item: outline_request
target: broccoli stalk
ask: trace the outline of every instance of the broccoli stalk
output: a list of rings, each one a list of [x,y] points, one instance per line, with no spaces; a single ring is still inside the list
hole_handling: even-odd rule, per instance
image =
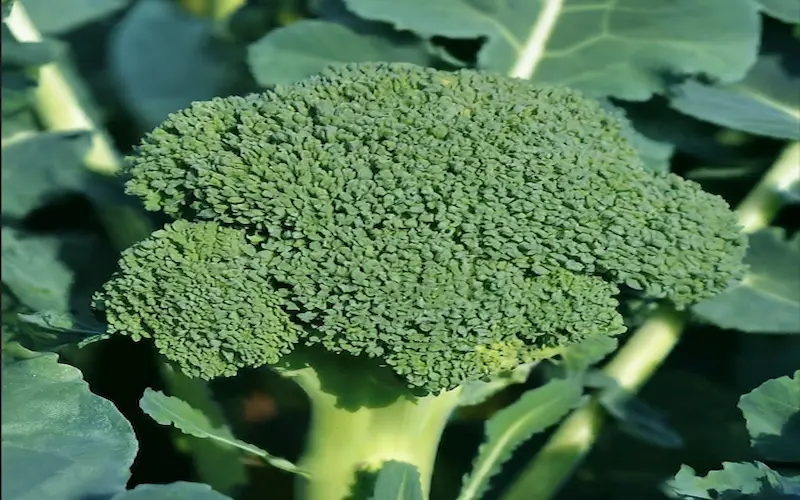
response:
[[[308,392],[314,414],[304,464],[312,475],[299,499],[343,500],[387,460],[405,461],[418,467],[427,493],[438,441],[464,383],[489,380],[596,335],[617,335],[625,330],[617,300],[622,293],[671,302],[679,309],[720,291],[741,275],[746,242],[727,203],[675,175],[645,171],[617,119],[591,100],[569,89],[534,86],[527,82],[472,70],[451,73],[405,64],[370,63],[333,67],[317,76],[261,94],[204,101],[172,115],[144,139],[129,163],[128,192],[140,197],[148,210],[161,210],[176,220],[122,253],[120,269],[97,296],[96,305],[105,312],[110,332],[148,339],[187,376],[208,379],[236,375],[239,370],[266,366],[293,378]]]
[[[402,397],[379,407],[360,406],[349,408],[342,406],[337,397],[322,389],[320,378],[312,368],[306,368],[286,374],[301,386],[308,396],[311,404],[311,421],[304,454],[298,465],[310,475],[311,480],[301,479],[299,497],[305,500],[327,500],[351,498],[354,490],[368,492],[374,474],[388,461],[406,462],[416,467],[420,475],[423,497],[428,498],[435,460],[440,439],[450,416],[458,404],[461,388],[422,397]]]

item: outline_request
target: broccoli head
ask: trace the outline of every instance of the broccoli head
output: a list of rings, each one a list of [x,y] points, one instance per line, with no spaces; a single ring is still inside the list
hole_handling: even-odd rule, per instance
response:
[[[175,113],[143,140],[130,162],[128,192],[142,198],[147,209],[163,211],[177,220],[124,253],[121,270],[97,297],[113,331],[137,337],[152,337],[163,353],[180,364],[187,373],[208,378],[236,373],[237,369],[276,363],[288,354],[310,348],[371,358],[394,371],[408,386],[431,393],[492,376],[593,335],[615,335],[624,330],[616,298],[622,288],[683,307],[720,291],[741,274],[745,240],[726,201],[675,175],[645,171],[620,122],[597,103],[567,88],[545,87],[477,70],[447,72],[405,64],[369,63],[333,67],[306,80],[259,94],[214,99]]]

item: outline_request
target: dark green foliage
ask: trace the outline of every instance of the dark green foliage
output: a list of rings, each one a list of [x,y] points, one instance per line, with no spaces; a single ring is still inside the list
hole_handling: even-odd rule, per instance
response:
[[[646,172],[618,122],[598,104],[569,89],[533,86],[524,81],[472,70],[449,73],[407,64],[371,63],[335,67],[297,84],[264,93],[202,102],[175,114],[143,140],[131,162],[128,192],[140,196],[149,210],[162,210],[175,218],[223,224],[172,225],[126,255],[121,275],[107,287],[104,301],[113,330],[139,337],[153,336],[162,351],[194,374],[209,377],[234,373],[236,368],[273,363],[295,339],[239,355],[250,335],[283,337],[287,322],[248,317],[240,307],[280,305],[303,329],[302,342],[332,351],[380,358],[412,386],[436,391],[497,374],[540,357],[543,349],[557,348],[596,334],[613,335],[624,330],[615,297],[619,284],[682,306],[717,292],[740,273],[745,243],[725,202],[674,175]],[[221,287],[223,270],[253,282]],[[212,244],[201,251],[222,259],[212,264],[194,257],[199,242]],[[230,254],[228,234],[238,242]],[[206,231],[227,236],[207,239]]]

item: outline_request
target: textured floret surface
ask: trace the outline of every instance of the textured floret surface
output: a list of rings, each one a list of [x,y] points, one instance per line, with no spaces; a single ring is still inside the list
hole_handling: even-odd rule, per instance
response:
[[[616,118],[577,92],[471,70],[447,72],[405,64],[370,63],[335,67],[304,81],[260,94],[201,102],[173,115],[143,140],[131,162],[128,192],[143,198],[146,207],[204,227],[235,229],[258,255],[259,287],[280,292],[254,291],[247,303],[273,297],[298,329],[299,343],[322,345],[329,350],[380,358],[413,385],[435,390],[492,374],[534,357],[537,350],[579,341],[587,335],[620,333],[623,329],[615,297],[622,286],[682,307],[718,292],[740,274],[745,243],[726,201],[675,175],[646,172]],[[117,300],[107,301],[106,307],[141,315],[144,305],[123,304]],[[138,331],[133,324],[120,330]]]

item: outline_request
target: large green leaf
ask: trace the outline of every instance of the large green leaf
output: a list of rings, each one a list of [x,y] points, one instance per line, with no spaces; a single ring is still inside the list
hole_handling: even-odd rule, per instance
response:
[[[345,0],[352,11],[367,19],[391,22],[397,29],[413,31],[423,36],[437,35],[454,38],[486,38],[478,57],[479,67],[543,83],[566,85],[584,90],[593,95],[611,96],[632,100],[643,100],[664,89],[662,79],[663,73],[704,74],[727,83],[741,79],[755,59],[759,43],[759,19],[756,4],[750,0],[537,0]]]
[[[712,471],[705,476],[698,476],[692,468],[684,465],[676,475],[664,487],[665,492],[670,498],[690,500],[707,499],[790,500],[800,493],[800,481],[796,478],[783,477],[778,473],[762,463],[739,463],[725,462],[722,470]]]
[[[110,500],[231,500],[229,497],[213,490],[210,486],[204,484],[187,482],[173,482],[175,483],[154,485],[150,484],[140,485],[133,489],[118,494]]]
[[[251,72],[260,85],[267,87],[277,84],[291,83],[317,73],[328,65],[338,63],[381,61],[415,63],[426,66],[431,60],[422,41],[412,36],[398,34],[386,29],[383,35],[373,29],[368,33],[358,32],[349,27],[321,20],[302,20],[272,31],[248,47],[248,61]]]
[[[471,471],[465,478],[458,500],[479,500],[489,487],[491,478],[499,472],[502,466],[511,456],[517,448],[535,434],[541,432],[560,421],[568,412],[579,404],[582,394],[582,384],[578,378],[552,380],[543,386],[525,393],[519,400],[495,414],[486,423],[485,439],[479,450]]]
[[[761,5],[764,12],[771,16],[786,22],[789,23],[800,23],[800,1],[796,0],[757,0]]]
[[[282,470],[303,475],[304,473],[289,461],[272,455],[260,448],[235,438],[226,428],[215,427],[205,415],[182,400],[147,388],[139,403],[142,410],[161,425],[171,425],[188,435],[212,440],[222,446],[238,448],[261,458],[267,463]]]
[[[122,98],[144,129],[150,129],[160,124],[168,114],[188,106],[194,101],[208,100],[224,93],[236,72],[236,61],[214,37],[214,23],[210,20],[193,16],[181,9],[177,2],[166,0],[143,0],[136,3],[116,27],[110,39],[109,64],[111,75],[119,87]]]
[[[797,264],[800,260],[800,235],[788,241],[784,238],[784,230],[777,228],[769,228],[750,235],[750,245],[745,261],[751,267],[743,280],[717,296],[699,303],[694,307],[693,312],[720,327],[755,333],[800,333],[800,268]]]
[[[738,405],[745,417],[753,446],[764,459],[800,464],[800,369],[792,377],[786,376],[767,381],[749,393],[742,396]]]
[[[137,444],[132,427],[111,402],[91,393],[79,370],[69,366],[57,363],[56,355],[43,355],[35,358],[5,365],[2,372],[2,497],[9,500],[40,500],[47,499],[70,500],[104,499],[124,490],[130,474],[129,470],[137,451]]]
[[[85,132],[72,133],[34,133],[18,136],[3,142],[2,153],[2,217],[22,218],[48,201],[66,193],[83,191],[87,184],[88,175],[82,160],[91,147],[91,136]]]
[[[395,461],[390,461],[382,466],[377,475],[373,493],[369,500],[423,500],[423,497],[419,473],[417,469],[414,465],[407,463]]]
[[[49,35],[62,34],[86,24],[106,17],[126,7],[132,0],[17,0],[24,5],[31,19],[39,31]]]
[[[682,113],[726,127],[754,134],[790,140],[800,140],[800,91],[800,74],[790,74],[779,55],[761,56],[742,82],[724,86],[713,86],[690,81],[675,88],[671,100],[671,105]]]

